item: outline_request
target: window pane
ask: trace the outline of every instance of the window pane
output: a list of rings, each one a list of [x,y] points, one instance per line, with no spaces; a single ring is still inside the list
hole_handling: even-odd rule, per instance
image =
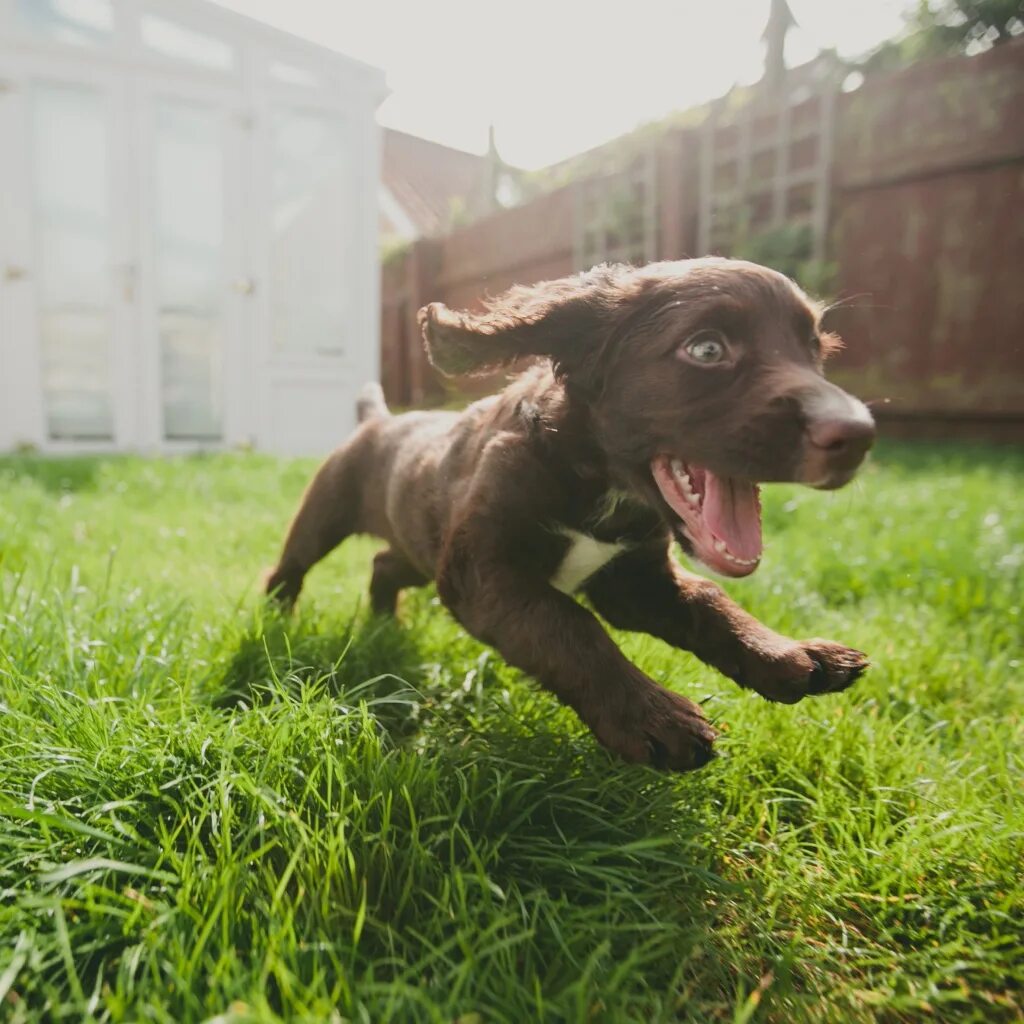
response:
[[[275,61],[270,64],[270,76],[281,82],[305,88],[322,88],[323,84],[321,78],[313,72],[305,68],[281,61]]]
[[[15,9],[20,23],[29,30],[54,41],[80,45],[92,45],[108,41],[112,35],[114,24],[112,0],[17,0]]]
[[[172,439],[217,439],[222,434],[223,385],[223,154],[220,113],[214,109],[177,100],[162,100],[156,104],[156,180],[155,267],[162,374],[162,395],[165,437]]]
[[[235,53],[231,46],[220,39],[158,16],[149,14],[142,16],[140,23],[141,36],[144,44],[151,49],[165,56],[218,71],[227,71],[232,69],[235,63]]]
[[[321,112],[293,109],[278,111],[273,121],[273,193],[271,256],[271,336],[275,349],[296,353],[339,354],[343,348],[345,324],[349,315],[348,260],[345,246],[353,235],[348,206],[351,189],[351,171],[345,138],[345,126],[339,117]]]
[[[31,110],[34,202],[38,251],[37,291],[45,413],[51,438],[112,438],[113,431],[111,388],[110,231],[106,106],[102,94],[86,88],[38,83],[33,88]]]

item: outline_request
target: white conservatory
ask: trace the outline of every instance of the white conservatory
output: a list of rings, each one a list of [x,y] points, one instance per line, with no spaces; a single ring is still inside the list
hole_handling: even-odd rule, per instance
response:
[[[381,72],[200,0],[0,0],[0,451],[29,446],[52,452],[131,450],[168,452],[241,445],[288,453],[325,452],[352,428],[357,389],[379,375],[377,227],[378,135],[374,111],[386,93]]]

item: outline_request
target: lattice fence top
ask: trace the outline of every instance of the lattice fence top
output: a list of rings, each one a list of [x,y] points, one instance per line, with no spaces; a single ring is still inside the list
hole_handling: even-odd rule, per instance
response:
[[[835,106],[835,90],[828,85],[819,92],[798,99],[790,96],[771,102],[750,102],[734,113],[712,115],[701,131],[700,196],[699,208],[698,243],[701,253],[729,253],[746,239],[782,225],[808,225],[813,242],[813,256],[820,260],[825,254]]]
[[[656,259],[658,248],[658,202],[656,172],[657,164],[655,152],[652,148],[637,154],[623,170],[581,180],[575,186],[575,214],[574,265],[582,270],[603,262],[625,262],[639,265]]]

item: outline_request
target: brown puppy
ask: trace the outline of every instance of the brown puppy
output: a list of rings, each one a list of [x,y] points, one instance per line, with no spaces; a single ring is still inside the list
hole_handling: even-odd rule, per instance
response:
[[[695,704],[657,684],[622,656],[596,617],[572,597],[579,591],[612,626],[655,634],[771,700],[787,702],[848,687],[868,664],[862,653],[824,640],[794,641],[769,630],[734,604],[716,584],[685,572],[672,557],[672,542],[722,575],[744,576],[755,570],[762,553],[758,481],[797,481],[819,488],[836,488],[850,481],[875,437],[868,409],[822,377],[822,361],[835,340],[821,333],[819,310],[788,278],[755,264],[711,258],[634,267],[604,266],[571,278],[510,290],[482,314],[456,313],[435,302],[419,313],[432,363],[446,373],[474,372],[527,356],[544,358],[502,391],[459,412],[417,412],[391,417],[376,386],[360,402],[361,427],[322,466],[306,493],[266,589],[289,604],[298,596],[306,572],[349,534],[369,532],[386,540],[390,547],[376,556],[370,588],[375,611],[393,612],[400,589],[436,579],[440,598],[465,628],[572,706],[602,744],[627,759],[675,769],[697,768],[711,758],[714,733]]]

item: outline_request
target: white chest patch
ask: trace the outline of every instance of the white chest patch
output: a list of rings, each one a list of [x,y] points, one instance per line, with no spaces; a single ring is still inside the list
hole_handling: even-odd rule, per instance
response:
[[[566,594],[572,594],[589,578],[610,561],[626,549],[626,544],[602,542],[589,535],[565,528],[559,531],[570,540],[570,545],[561,563],[549,582],[554,588]]]

